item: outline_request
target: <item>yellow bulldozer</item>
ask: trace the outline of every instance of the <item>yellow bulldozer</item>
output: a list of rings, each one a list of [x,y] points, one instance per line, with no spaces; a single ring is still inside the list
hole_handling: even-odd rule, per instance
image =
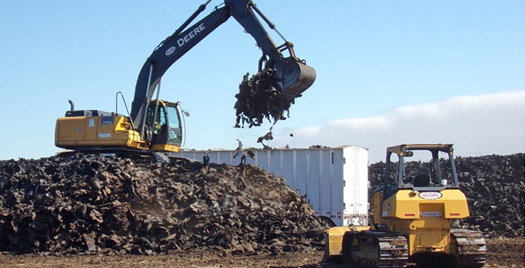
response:
[[[482,267],[486,260],[486,243],[480,231],[452,229],[453,221],[468,217],[469,213],[466,197],[460,189],[454,162],[452,144],[403,144],[396,146],[388,147],[385,168],[379,188],[375,190],[372,198],[373,224],[369,226],[356,226],[334,227],[325,232],[325,252],[323,261],[339,260],[351,267],[406,267],[410,262],[422,267]],[[407,156],[419,161],[406,162]],[[416,168],[414,163],[418,163]]]

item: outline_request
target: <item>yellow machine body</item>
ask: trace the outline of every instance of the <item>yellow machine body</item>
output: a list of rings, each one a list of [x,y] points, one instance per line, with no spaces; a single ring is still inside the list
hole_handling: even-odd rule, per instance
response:
[[[57,119],[55,133],[55,145],[58,147],[71,150],[86,151],[95,150],[102,153],[106,149],[114,151],[120,149],[144,151],[173,152],[179,152],[182,138],[180,114],[176,103],[172,103],[160,100],[151,102],[145,117],[144,135],[140,134],[139,130],[134,127],[129,117],[114,114],[95,110],[73,110],[66,112],[66,116]]]
[[[359,232],[360,231],[366,231],[370,230],[371,226],[337,226],[329,229],[325,231],[324,235],[325,245],[325,250],[324,254],[323,261],[328,261],[337,260],[341,258],[342,248],[343,242],[343,238],[346,232],[353,231]]]
[[[379,224],[386,225],[388,231],[401,233],[408,237],[409,252],[409,256],[420,253],[434,253],[438,252],[453,255],[455,254],[450,247],[451,240],[450,235],[450,220],[464,218],[469,216],[468,205],[465,195],[458,189],[446,189],[439,191],[421,192],[405,189],[407,190],[400,190],[395,194],[385,199],[382,205],[373,204],[374,209],[383,208],[374,211],[374,215],[380,214]],[[381,191],[374,194],[374,202],[381,200]]]
[[[335,227],[325,231],[325,252],[323,262],[341,258],[345,263],[353,266],[380,267],[405,267],[408,262],[414,262],[424,267],[435,261],[444,262],[446,267],[458,264],[463,267],[482,267],[486,259],[486,245],[482,234],[478,231],[451,229],[452,220],[465,218],[469,216],[467,199],[464,193],[460,190],[452,154],[452,144],[405,144],[387,148],[387,159],[381,185],[374,193],[371,203],[373,211],[373,225],[357,227]],[[431,152],[432,161],[428,163],[420,163],[416,173],[414,167],[405,163],[405,157],[412,157],[415,151]],[[448,156],[448,161],[444,161],[443,153]]]
[[[77,117],[64,117],[58,118],[56,125],[55,138],[55,145],[62,148],[71,149],[81,147],[108,146],[134,148],[141,149],[145,149],[145,142],[141,141],[139,133],[131,128],[131,125],[125,116],[79,116]]]

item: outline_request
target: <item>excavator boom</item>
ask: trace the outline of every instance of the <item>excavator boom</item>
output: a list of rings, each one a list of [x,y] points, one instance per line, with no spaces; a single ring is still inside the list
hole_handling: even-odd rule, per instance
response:
[[[316,74],[314,69],[306,65],[296,57],[291,42],[286,42],[281,46],[277,46],[267,32],[257,17],[257,13],[269,24],[268,20],[251,0],[225,0],[224,5],[216,8],[208,15],[199,21],[188,27],[192,20],[204,10],[209,1],[201,5],[193,15],[189,18],[170,36],[158,45],[143,65],[138,78],[130,116],[135,125],[138,126],[139,133],[144,137],[144,126],[147,107],[151,101],[161,78],[171,65],[218,27],[232,16],[256,41],[263,53],[260,61],[259,73],[266,69],[272,69],[275,73],[275,95],[272,99],[280,99],[278,106],[287,107],[309,87],[313,84]],[[282,53],[285,49],[290,52],[290,57],[284,57]],[[267,101],[258,99],[254,101]],[[274,27],[272,23],[269,27]],[[243,110],[239,113],[247,112]]]

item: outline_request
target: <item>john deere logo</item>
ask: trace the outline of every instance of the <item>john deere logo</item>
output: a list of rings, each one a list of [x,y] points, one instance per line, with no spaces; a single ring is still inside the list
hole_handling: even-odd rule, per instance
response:
[[[170,55],[174,53],[172,52],[174,52],[176,48],[173,46],[169,48],[168,48],[165,53],[165,56],[169,56]]]

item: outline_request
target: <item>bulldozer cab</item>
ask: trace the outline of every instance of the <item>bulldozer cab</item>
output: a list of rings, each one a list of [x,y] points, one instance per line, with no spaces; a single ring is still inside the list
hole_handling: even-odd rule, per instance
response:
[[[417,191],[438,191],[447,188],[458,188],[458,182],[453,157],[453,151],[452,144],[404,144],[387,148],[386,167],[385,172],[383,176],[382,187],[385,198],[395,193],[399,189],[411,189]]]
[[[145,124],[147,141],[150,143],[150,149],[154,151],[164,151],[177,152],[180,148],[182,141],[182,133],[181,114],[177,103],[171,103],[166,101],[158,100],[156,101],[152,101],[148,107]]]

